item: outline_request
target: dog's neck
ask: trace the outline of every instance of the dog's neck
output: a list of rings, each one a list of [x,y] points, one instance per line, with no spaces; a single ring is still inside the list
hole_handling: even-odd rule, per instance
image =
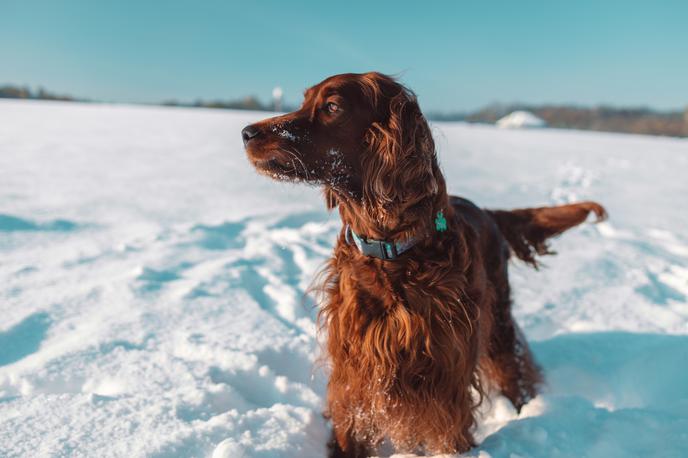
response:
[[[453,213],[445,188],[443,187],[435,194],[426,196],[411,205],[382,205],[371,208],[358,200],[350,199],[343,199],[339,201],[339,212],[344,227],[348,226],[359,236],[369,239],[382,240],[401,243],[411,239],[423,240],[444,229],[445,219]]]

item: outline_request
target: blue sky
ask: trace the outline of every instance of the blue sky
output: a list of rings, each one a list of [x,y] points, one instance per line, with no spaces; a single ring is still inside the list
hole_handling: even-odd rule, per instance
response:
[[[464,111],[495,102],[602,104],[683,109],[688,103],[688,1],[605,1],[601,0],[388,2],[384,1],[251,2],[209,1],[74,1],[0,0],[0,83],[42,85],[51,90],[102,100],[154,102],[173,98],[186,101],[217,98],[230,99],[252,94],[267,102],[274,85],[283,86],[287,104],[300,103],[303,89],[334,73],[375,70],[400,75],[403,82],[416,91],[425,110]]]

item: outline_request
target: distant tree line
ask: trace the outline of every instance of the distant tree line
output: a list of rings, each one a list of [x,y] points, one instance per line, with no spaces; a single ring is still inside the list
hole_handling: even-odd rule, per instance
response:
[[[493,124],[501,118],[516,110],[529,111],[546,121],[549,127],[601,131],[684,137],[688,137],[688,106],[684,112],[678,111],[661,112],[645,108],[617,108],[604,106],[590,108],[562,105],[538,105],[516,104],[508,105],[494,104],[471,113],[445,113],[431,112],[427,114],[428,119],[436,121],[463,121],[467,122]],[[174,100],[164,101],[162,105],[171,106],[264,111],[274,111],[273,104],[264,104],[256,96],[249,96],[242,99],[184,102]],[[28,87],[6,85],[0,87],[0,98],[55,100],[88,102],[88,99],[80,99],[67,95],[61,95],[50,92],[42,88],[33,91]],[[294,107],[284,106],[283,111],[292,111]]]
[[[514,111],[520,110],[529,111],[547,122],[548,127],[602,131],[671,136],[688,136],[688,107],[684,112],[678,111],[661,112],[645,108],[618,108],[603,106],[592,108],[558,105],[546,105],[536,106],[524,104],[492,105],[471,113],[464,114],[460,113],[446,114],[439,113],[429,114],[429,119],[440,121],[454,121],[459,120],[467,122],[493,124],[498,120]]]
[[[60,101],[88,101],[84,99],[77,99],[71,96],[52,93],[40,87],[34,91],[27,87],[23,87],[8,85],[0,86],[0,98],[23,99],[55,100]]]
[[[193,102],[183,102],[175,100],[162,101],[161,105],[167,106],[194,107],[247,110],[268,111],[273,111],[273,104],[263,104],[256,96],[248,96],[240,99],[230,100],[221,100],[205,101],[200,99]],[[51,100],[89,102],[96,102],[90,99],[78,98],[68,95],[61,95],[50,92],[40,87],[34,90],[27,86],[4,85],[0,87],[0,98],[21,99]],[[285,111],[290,111],[292,107],[286,107]]]
[[[256,97],[252,96],[248,96],[241,99],[231,100],[220,100],[208,101],[200,100],[190,103],[171,100],[163,102],[164,107],[165,106],[198,107],[224,109],[253,110],[258,111],[273,111],[273,107],[270,105],[264,104]]]

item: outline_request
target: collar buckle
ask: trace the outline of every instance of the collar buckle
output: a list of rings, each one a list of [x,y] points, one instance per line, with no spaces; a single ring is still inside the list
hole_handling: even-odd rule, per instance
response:
[[[359,250],[364,255],[378,258],[384,260],[394,260],[407,249],[411,247],[410,246],[400,252],[395,242],[383,240],[369,240],[359,236],[347,224],[345,231],[345,240],[350,245],[353,243]]]
[[[384,240],[376,240],[364,241],[362,252],[367,255],[377,257],[384,260],[388,260],[395,259],[398,255],[396,248],[395,243],[383,241]]]

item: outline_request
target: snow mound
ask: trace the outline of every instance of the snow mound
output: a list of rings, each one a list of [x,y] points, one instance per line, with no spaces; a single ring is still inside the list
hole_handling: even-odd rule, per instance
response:
[[[496,125],[501,128],[530,128],[545,127],[546,125],[545,121],[528,111],[515,111],[505,116],[497,121]]]
[[[255,174],[245,159],[239,131],[264,113],[16,101],[0,101],[0,317],[0,457],[98,456],[195,457],[324,457],[329,430],[322,414],[326,376],[316,363],[320,346],[316,338],[315,305],[304,293],[328,254],[341,226],[337,216],[327,214],[318,189],[273,182]],[[688,143],[684,140],[556,130],[499,130],[489,126],[443,123],[432,126],[450,190],[491,208],[510,208],[595,198],[606,205],[612,218],[604,224],[577,228],[553,243],[558,255],[546,258],[540,272],[514,262],[511,272],[516,316],[546,374],[549,387],[518,414],[506,400],[495,395],[484,404],[477,434],[480,444],[465,457],[548,457],[685,456],[688,440],[688,212],[677,211],[688,192]]]

